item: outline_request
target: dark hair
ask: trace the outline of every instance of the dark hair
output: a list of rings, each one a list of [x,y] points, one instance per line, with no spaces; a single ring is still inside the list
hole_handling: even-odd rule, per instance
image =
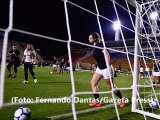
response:
[[[96,42],[100,42],[100,37],[99,33],[95,32],[91,34],[92,36],[96,41]]]

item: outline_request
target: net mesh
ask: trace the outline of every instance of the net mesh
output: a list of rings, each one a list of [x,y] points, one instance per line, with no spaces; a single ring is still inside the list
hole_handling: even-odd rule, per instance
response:
[[[129,19],[128,21],[131,26],[127,26],[126,23],[122,23],[120,29],[119,27],[119,32],[121,37],[120,39],[123,47],[119,49],[116,47],[108,47],[105,40],[105,33],[102,27],[103,22],[101,21],[106,21],[113,24],[114,20],[109,17],[105,16],[101,9],[100,2],[95,0],[91,2],[95,9],[93,10],[88,9],[80,5],[74,1],[68,0],[62,0],[64,6],[64,10],[66,22],[68,39],[66,40],[61,39],[43,35],[15,28],[13,28],[13,12],[14,14],[13,5],[13,0],[10,0],[9,15],[9,25],[7,29],[0,29],[0,30],[5,32],[4,36],[2,58],[1,72],[0,85],[0,106],[10,106],[14,104],[10,103],[6,103],[2,100],[4,100],[4,86],[6,58],[8,40],[8,36],[11,31],[29,35],[58,42],[62,42],[67,44],[69,62],[71,67],[70,78],[71,82],[72,94],[67,97],[72,99],[72,113],[49,117],[50,119],[61,118],[67,116],[72,116],[73,114],[73,119],[76,120],[78,114],[85,113],[91,111],[96,111],[100,109],[106,109],[106,105],[100,108],[96,108],[79,111],[76,111],[76,107],[74,101],[74,97],[78,95],[84,95],[93,94],[93,92],[87,92],[85,91],[77,92],[75,88],[75,81],[73,69],[71,50],[71,43],[81,45],[86,47],[102,49],[104,48],[114,53],[117,53],[125,55],[127,65],[126,69],[135,77],[134,74],[133,69],[139,71],[141,65],[144,69],[148,68],[151,70],[146,70],[145,73],[144,79],[140,79],[139,72],[137,74],[138,78],[133,78],[138,84],[133,86],[133,91],[137,92],[136,93],[136,99],[146,99],[152,97],[159,101],[160,97],[158,92],[159,90],[158,84],[154,85],[152,81],[154,76],[150,73],[153,65],[152,62],[159,59],[158,53],[160,49],[159,43],[159,39],[158,37],[160,32],[158,24],[159,24],[159,16],[156,16],[156,18],[151,20],[150,15],[151,13],[156,12],[159,14],[160,11],[159,2],[158,0],[142,0],[134,1],[122,0],[122,3],[114,0],[108,1],[113,4],[114,10],[114,14],[117,20],[121,22],[122,16],[121,10],[125,11]],[[69,6],[73,6],[77,8],[82,11],[84,11],[95,17],[97,22],[98,28],[101,38],[103,44],[103,48],[93,46],[83,42],[74,40],[72,38],[73,35],[71,31],[70,24],[70,17]],[[156,118],[160,118],[158,114],[152,109],[154,108],[149,109],[147,108],[151,108],[147,104],[142,101],[137,102],[133,102],[135,108],[134,112],[137,112],[144,115],[145,120],[146,119],[146,115],[152,117]],[[135,35],[135,39],[137,42],[138,49],[133,47],[130,48],[127,41],[128,39],[128,34]],[[112,98],[115,100],[114,89],[110,91],[106,91],[98,92],[100,94],[111,94]],[[113,105],[116,112],[117,119],[120,119],[119,109],[115,101]],[[133,68],[133,56],[138,58],[139,58],[138,65]],[[131,90],[132,88],[128,87],[118,88],[121,90]],[[130,43],[134,46],[136,43],[132,42]],[[158,66],[159,63],[155,62],[156,65]],[[135,18],[137,23],[137,26],[135,22]],[[106,61],[106,65],[109,66]],[[110,82],[111,80],[111,74],[110,76]],[[160,107],[158,101],[158,105],[160,109]],[[113,87],[113,83],[111,82],[112,86]],[[137,51],[133,50],[136,49]]]

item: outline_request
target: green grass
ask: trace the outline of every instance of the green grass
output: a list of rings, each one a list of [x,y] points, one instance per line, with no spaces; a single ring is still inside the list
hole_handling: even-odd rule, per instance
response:
[[[70,96],[72,92],[72,88],[71,84],[70,75],[66,73],[62,74],[50,74],[52,68],[48,67],[42,68],[38,68],[34,69],[35,72],[38,79],[38,84],[34,84],[31,76],[29,76],[29,83],[27,84],[22,84],[23,79],[24,81],[23,69],[21,66],[18,70],[18,76],[16,79],[12,78],[7,78],[8,71],[7,73],[6,71],[5,85],[4,98],[4,102],[7,103],[11,102],[12,97],[26,98],[35,99],[36,97],[47,98],[57,98],[66,96]],[[45,103],[41,104],[34,104],[20,105],[16,105],[5,107],[3,107],[0,111],[0,120],[12,120],[13,118],[14,113],[17,108],[21,106],[25,106],[31,109],[32,113],[32,120],[44,120],[48,117],[72,112],[71,104],[69,103]],[[77,115],[78,119],[79,120],[115,120],[117,119],[116,114],[114,107],[110,107],[105,109],[96,111]],[[90,92],[91,90],[90,83],[91,77],[92,79],[93,72],[87,71],[76,71],[75,73],[74,71],[75,84],[75,88],[76,92],[83,92],[87,91]],[[134,113],[131,112],[131,102],[129,102],[126,106],[125,108],[120,108],[118,105],[118,109],[121,120],[135,120],[136,117],[137,119],[138,120],[142,120],[144,119],[143,115],[138,114]],[[119,76],[115,78],[115,84],[116,86],[121,88],[126,87],[130,87],[132,84],[132,75],[120,74]],[[88,106],[87,103],[76,103],[76,109],[77,111],[84,110],[92,108]],[[109,90],[107,86],[106,85],[105,80],[102,79],[99,84],[99,90],[102,91],[107,91]],[[123,96],[124,96],[130,100],[132,95],[131,89],[126,91],[122,91]],[[93,99],[93,95],[79,95],[76,97],[83,98],[87,98],[92,97]],[[102,94],[104,95],[100,95],[100,97],[111,97],[111,94]],[[72,117],[62,118],[64,120],[71,120],[74,118],[71,116]],[[143,84],[145,82],[142,78],[140,82]],[[153,118],[151,118],[147,117],[148,120],[153,120]],[[140,89],[140,91],[144,92],[144,89]],[[146,89],[146,91],[150,91],[150,87],[149,89]],[[156,88],[156,91],[159,91],[159,88]],[[160,114],[160,111],[155,111]],[[106,105],[106,103],[102,104]]]

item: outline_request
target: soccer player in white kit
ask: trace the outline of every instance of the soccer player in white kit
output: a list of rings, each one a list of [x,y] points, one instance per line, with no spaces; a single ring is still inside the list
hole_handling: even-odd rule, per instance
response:
[[[24,63],[24,69],[25,81],[24,79],[23,83],[28,83],[28,68],[29,70],[29,71],[32,76],[34,80],[34,83],[37,83],[37,78],[36,80],[35,74],[33,70],[33,65],[35,64],[36,60],[36,54],[34,50],[33,51],[33,47],[32,44],[27,44],[27,46],[24,52],[23,58],[22,59]]]
[[[140,68],[140,77],[143,78],[144,74],[144,70],[142,66]]]

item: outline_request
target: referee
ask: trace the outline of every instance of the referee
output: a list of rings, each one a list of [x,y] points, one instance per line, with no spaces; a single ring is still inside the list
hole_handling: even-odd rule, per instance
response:
[[[19,61],[20,54],[19,49],[18,51],[16,45],[13,45],[12,48],[13,49],[9,51],[8,55],[10,58],[10,60],[7,66],[7,68],[9,72],[9,73],[8,77],[12,77],[11,69],[13,65],[14,66],[13,69],[14,67],[14,71],[15,73],[14,78],[18,77],[17,76],[17,68],[18,68],[20,64],[20,59]]]
[[[24,69],[25,81],[24,79],[23,83],[28,83],[28,68],[29,70],[29,71],[32,76],[34,80],[34,83],[37,83],[37,78],[36,80],[35,74],[33,70],[33,65],[35,64],[36,60],[36,54],[34,50],[33,51],[33,47],[32,44],[27,44],[27,46],[24,52],[23,59],[22,58],[23,61],[21,62],[24,62]]]
[[[110,57],[109,52],[105,49],[101,50],[103,49],[94,48],[92,52],[92,54],[96,60],[97,64],[97,66],[96,70],[93,75],[91,82],[92,91],[94,92],[98,92],[99,91],[98,88],[98,84],[103,76],[106,81],[106,82],[110,89],[112,88],[111,85],[110,81],[109,72],[110,70],[110,73],[112,80],[114,92],[118,97],[119,98],[121,99],[120,107],[124,107],[125,106],[125,102],[122,96],[120,91],[118,90],[114,84],[113,78],[112,71],[111,67],[107,68],[106,63],[107,62],[108,62],[109,66],[110,64]],[[93,45],[94,46],[99,47],[103,47],[103,45],[100,41],[100,37],[98,33],[95,32],[90,35],[89,36],[89,43]],[[95,99],[95,103],[88,104],[90,105],[88,106],[91,106],[98,107],[103,105],[101,104],[99,98],[99,94],[95,93],[94,95]],[[106,62],[105,59],[107,60]]]

